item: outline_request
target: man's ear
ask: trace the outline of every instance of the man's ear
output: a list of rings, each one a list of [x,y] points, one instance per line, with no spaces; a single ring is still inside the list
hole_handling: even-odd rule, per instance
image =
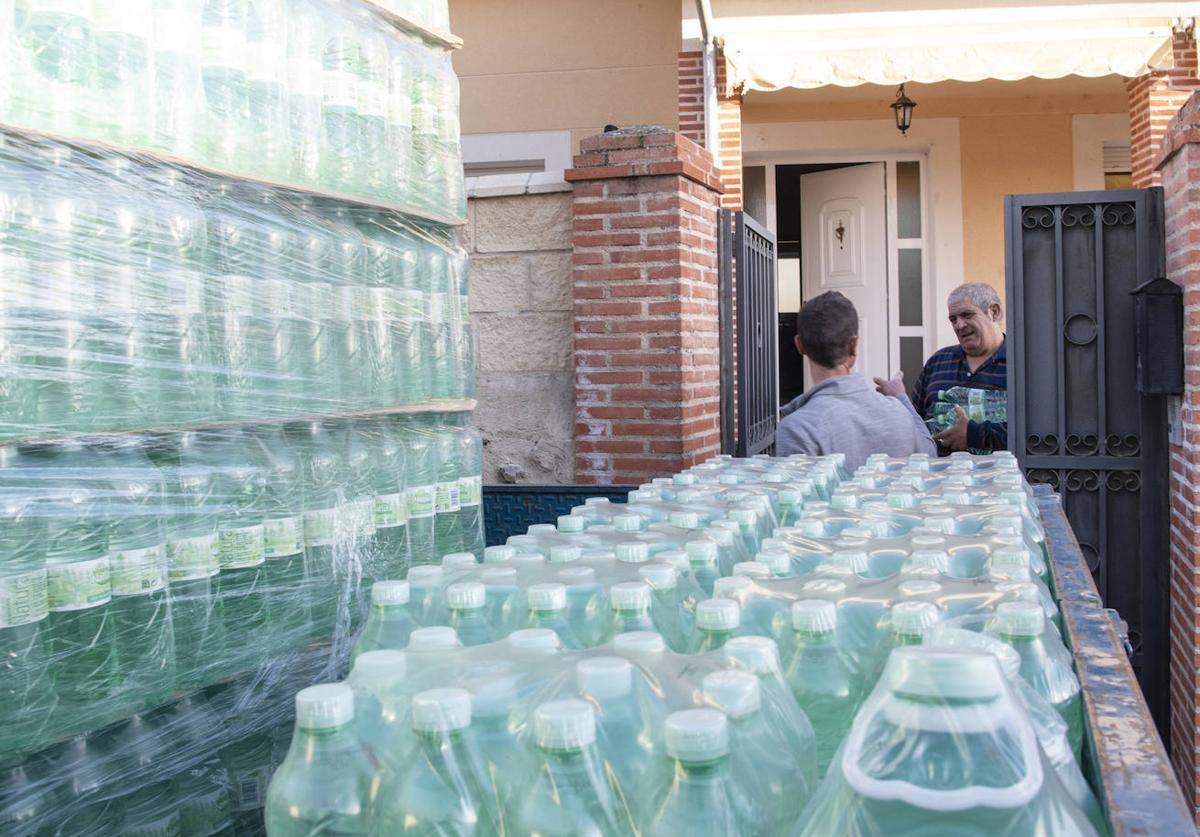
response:
[[[989,308],[989,315],[994,322],[1002,322],[1003,318],[1003,313],[1001,307],[998,303],[993,303]]]
[[[794,345],[797,351],[801,356],[805,356],[805,351],[803,343],[799,335],[794,335]]]
[[[859,335],[855,335],[851,340],[849,345],[848,354],[849,358],[855,358],[857,355],[857,351],[859,339]]]

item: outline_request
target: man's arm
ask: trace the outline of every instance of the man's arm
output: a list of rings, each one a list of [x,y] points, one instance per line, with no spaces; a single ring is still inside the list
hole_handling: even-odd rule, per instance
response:
[[[932,438],[928,428],[907,396],[902,394],[893,397],[904,406],[911,422],[918,451],[932,455],[936,455],[937,447]]]

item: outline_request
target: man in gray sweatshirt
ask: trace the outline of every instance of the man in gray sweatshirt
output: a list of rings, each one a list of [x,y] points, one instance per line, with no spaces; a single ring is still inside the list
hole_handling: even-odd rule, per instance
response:
[[[936,447],[927,428],[907,398],[882,395],[861,375],[853,372],[857,354],[859,317],[852,303],[839,292],[826,292],[807,302],[798,314],[796,349],[810,361],[811,378],[806,391],[781,409],[782,419],[777,429],[775,455],[805,454],[812,455],[845,454],[845,468],[853,473],[873,452],[902,457],[917,453],[936,455]]]

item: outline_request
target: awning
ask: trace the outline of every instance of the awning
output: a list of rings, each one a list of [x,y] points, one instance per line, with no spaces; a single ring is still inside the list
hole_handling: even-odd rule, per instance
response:
[[[763,92],[789,87],[854,86],[864,84],[897,85],[904,82],[977,81],[985,79],[1015,80],[1032,76],[1047,79],[1075,75],[1093,77],[1113,74],[1130,77],[1174,66],[1171,45],[1173,27],[1191,25],[1200,12],[1200,3],[1142,3],[960,9],[844,14],[717,17],[713,23],[714,34],[722,39],[730,70],[729,84]]]

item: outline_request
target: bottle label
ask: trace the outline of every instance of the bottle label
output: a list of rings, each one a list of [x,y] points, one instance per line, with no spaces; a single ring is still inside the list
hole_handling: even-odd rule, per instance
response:
[[[149,594],[164,589],[167,581],[166,545],[156,545],[145,549],[116,551],[110,555],[112,596],[128,596]]]
[[[360,94],[358,107],[362,114],[382,119],[387,117],[387,86],[375,81],[361,81],[359,88]]]
[[[312,99],[320,99],[322,95],[322,76],[323,70],[320,62],[307,56],[293,56],[288,59],[288,70],[287,85],[289,95]]]
[[[264,766],[237,775],[235,784],[236,810],[241,811],[247,811],[262,808],[265,802],[265,793],[268,781],[268,768]]]
[[[30,572],[7,576],[0,576],[0,629],[35,623],[45,618],[48,612],[47,583],[47,574],[44,567]]]
[[[430,322],[437,323],[441,323],[446,321],[449,297],[446,293],[428,293],[428,318]]]
[[[424,95],[418,93],[414,98],[412,105],[412,119],[414,132],[420,134],[428,136],[436,136],[436,110]]]
[[[225,67],[241,70],[245,68],[246,54],[246,44],[243,31],[230,27],[209,27],[201,28],[201,61],[203,65]]]
[[[459,481],[459,485],[460,501],[462,506],[477,506],[481,504],[482,498],[482,480],[481,476],[462,477]]]
[[[375,532],[374,513],[374,497],[369,496],[349,502],[349,511],[355,537],[362,538],[373,536]]]
[[[338,510],[333,508],[303,512],[303,523],[304,541],[308,548],[333,545],[337,532]]]
[[[89,20],[94,19],[94,3],[90,0],[40,0],[37,5],[38,11],[43,14],[57,14],[82,18]]]
[[[450,513],[460,511],[461,506],[458,481],[437,483],[435,509],[437,514]]]
[[[302,534],[303,530],[303,523],[301,518],[297,516],[264,521],[264,554],[267,559],[300,554],[303,550]]]
[[[220,566],[217,556],[217,535],[213,534],[205,535],[171,542],[167,544],[168,578],[170,582],[178,582],[209,578],[218,573]]]
[[[324,70],[322,77],[322,90],[323,102],[326,107],[338,107],[352,110],[357,108],[358,100],[358,78],[354,73],[344,70]]]
[[[287,65],[283,45],[279,43],[268,41],[257,41],[252,43],[248,43],[246,49],[246,67],[248,79],[282,84],[284,80],[283,74]]]
[[[410,487],[407,491],[409,518],[418,518],[429,517],[434,514],[436,489],[431,485]]]
[[[265,561],[264,548],[264,525],[258,525],[220,531],[218,538],[218,558],[222,569],[248,568],[261,565]]]
[[[395,127],[411,131],[413,122],[410,88],[404,83],[404,74],[395,70],[392,74],[391,88],[388,105],[388,122]]]
[[[149,41],[151,36],[153,21],[152,15],[146,15],[143,8],[139,8],[139,4],[126,2],[100,2],[95,4],[95,28],[100,31],[107,31],[134,34]]]
[[[456,299],[457,305],[456,311],[461,324],[470,324],[470,318],[469,297],[466,295],[458,295]]]
[[[406,498],[404,493],[375,496],[373,513],[375,526],[379,529],[390,528],[407,524],[408,516]]]
[[[201,51],[198,29],[198,15],[188,15],[185,11],[174,9],[156,9],[152,14],[155,51],[159,52],[180,54],[198,57]]]
[[[56,612],[82,610],[106,604],[111,598],[110,559],[106,556],[92,560],[66,564],[51,564],[47,566],[47,594],[48,610]]]

